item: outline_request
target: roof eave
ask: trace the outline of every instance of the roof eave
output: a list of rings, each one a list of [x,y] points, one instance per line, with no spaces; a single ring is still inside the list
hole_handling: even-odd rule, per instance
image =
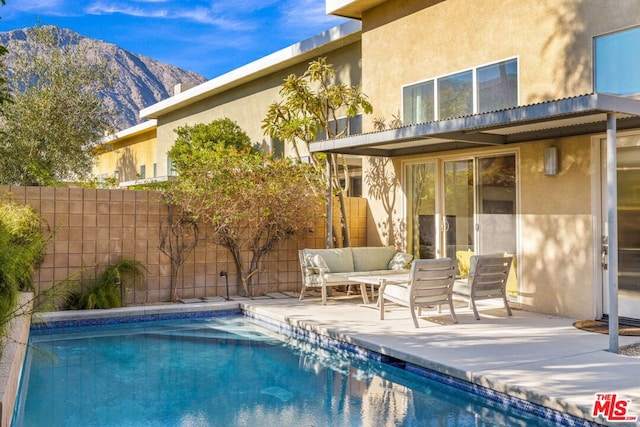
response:
[[[305,60],[318,56],[335,49],[358,41],[361,36],[361,23],[357,21],[350,21],[327,30],[312,37],[285,48],[245,65],[183,92],[145,108],[140,111],[140,118],[152,118],[156,119],[161,116],[245,83],[284,69]]]

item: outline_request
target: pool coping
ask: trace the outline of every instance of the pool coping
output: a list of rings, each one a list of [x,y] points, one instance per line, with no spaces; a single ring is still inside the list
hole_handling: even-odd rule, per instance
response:
[[[30,328],[30,316],[22,314],[11,320],[7,326],[7,338],[1,342],[4,344],[2,356],[0,358],[0,427],[10,427],[11,425],[25,357]],[[17,308],[24,313],[28,313],[31,309],[33,305],[33,295],[29,293],[21,293],[18,300]]]
[[[153,306],[143,306],[104,310],[54,312],[37,314],[32,320],[31,329],[35,330],[73,326],[85,326],[185,318],[201,318],[207,316],[224,315],[236,312],[257,321],[282,335],[296,339],[305,339],[325,347],[347,351],[359,356],[385,362],[391,359],[402,361],[407,371],[481,396],[501,405],[509,405],[531,414],[568,426],[596,426],[601,425],[592,419],[584,418],[589,415],[574,408],[572,413],[550,407],[548,397],[533,395],[525,392],[526,399],[522,398],[524,392],[518,387],[512,387],[508,384],[497,382],[482,374],[473,374],[422,358],[350,335],[338,332],[284,316],[279,318],[263,306],[258,307],[248,302],[173,304]],[[558,407],[567,409],[559,403]]]

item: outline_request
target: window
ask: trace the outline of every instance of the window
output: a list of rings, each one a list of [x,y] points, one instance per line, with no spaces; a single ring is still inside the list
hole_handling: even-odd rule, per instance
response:
[[[272,138],[271,141],[271,152],[274,158],[283,158],[284,156],[285,150],[285,146],[284,141],[283,141],[278,138]]]
[[[348,118],[348,122],[349,126],[345,135],[349,135],[358,134],[362,133],[362,116],[363,115],[359,114],[353,117]],[[329,125],[331,128],[333,134],[338,134],[344,131],[347,124],[347,117],[344,117],[337,120],[337,127],[336,125],[336,121],[330,120]],[[325,129],[319,129],[316,136],[316,140],[323,140],[327,139],[327,133]]]
[[[177,176],[177,175],[174,164],[171,158],[167,158],[167,175],[170,176]]]
[[[145,179],[146,177],[146,165],[141,165],[140,167],[140,171],[139,176],[140,174],[140,179]]]
[[[409,85],[403,87],[403,123],[408,125],[463,116],[513,107],[518,105],[518,63],[516,58],[495,63]]]
[[[478,113],[498,110],[512,107],[517,105],[517,60],[513,59],[482,67],[477,69],[477,85]]]
[[[471,70],[444,77],[438,79],[438,105],[439,119],[444,119],[468,115],[473,113],[473,75]]]
[[[408,125],[413,124],[429,122],[434,120],[435,113],[434,96],[434,80],[425,82],[403,88],[403,101],[404,123]]]
[[[157,177],[157,163],[153,163],[153,176],[154,178]]]
[[[637,53],[640,49],[640,26],[631,29],[601,36],[595,38],[594,44],[595,58],[595,91],[598,92],[619,95],[629,95],[640,94],[640,57]]]

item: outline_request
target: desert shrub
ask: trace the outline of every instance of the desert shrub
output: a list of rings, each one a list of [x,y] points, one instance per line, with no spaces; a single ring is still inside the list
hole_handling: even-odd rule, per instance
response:
[[[44,251],[47,241],[41,232],[42,218],[31,206],[20,205],[9,200],[5,199],[0,201],[0,337],[4,335],[6,325],[16,314],[15,309],[20,291],[33,290],[33,273],[44,258]]]

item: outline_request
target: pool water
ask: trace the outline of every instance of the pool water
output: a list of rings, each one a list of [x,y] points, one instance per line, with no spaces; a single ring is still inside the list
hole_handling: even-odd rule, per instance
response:
[[[278,336],[255,321],[239,316],[202,319],[161,321],[107,326],[58,329],[32,332],[13,426],[279,426],[550,426],[556,424],[514,409],[406,371],[388,364],[357,356],[351,352],[326,350],[306,342]]]

